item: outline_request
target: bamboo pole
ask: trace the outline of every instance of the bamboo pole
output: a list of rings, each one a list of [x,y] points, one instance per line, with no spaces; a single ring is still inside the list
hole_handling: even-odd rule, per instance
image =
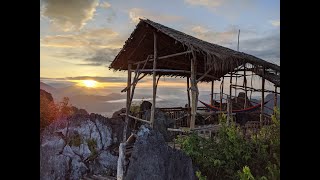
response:
[[[235,87],[235,101],[237,104],[237,98],[238,100],[237,95],[237,89]],[[237,85],[237,75],[236,78],[235,85]]]
[[[230,98],[232,98],[232,74],[233,74],[231,71],[230,76],[230,80],[229,93]]]
[[[130,94],[131,90],[130,86],[131,82],[131,68],[132,64],[128,64],[128,71],[127,84],[128,90],[127,90],[126,107],[126,114],[124,127],[123,136],[123,142],[125,142],[127,138],[126,139],[127,133],[126,135],[127,131],[129,119],[130,105]]]
[[[151,110],[151,117],[150,119],[152,129],[154,126],[155,113],[156,99],[156,71],[153,71],[153,100]],[[157,56],[157,36],[156,32],[153,32],[154,40],[154,53],[153,70],[157,69],[156,68]]]
[[[260,125],[262,125],[264,118],[264,104],[265,100],[264,102],[265,98],[264,95],[265,81],[264,75],[265,71],[265,68],[263,68],[262,84],[262,91],[261,104],[261,108],[260,121]]]
[[[224,86],[223,88],[224,84],[224,76],[221,82],[220,89],[220,111],[222,111],[222,104],[223,94],[223,90]]]
[[[190,92],[189,87],[190,89],[189,77],[187,77],[187,89],[188,103],[188,108],[190,108]]]
[[[243,84],[245,91],[245,98],[244,101],[245,99],[244,104],[244,110],[247,106],[247,85],[246,70],[246,64],[244,64],[244,80]]]
[[[274,107],[277,107],[277,86],[275,86],[274,100]]]
[[[193,129],[195,128],[196,110],[197,110],[198,92],[199,94],[198,90],[196,77],[197,71],[197,65],[196,56],[194,51],[192,51],[192,54],[193,56],[191,60],[191,79],[190,77],[191,85],[192,102],[191,111],[191,115],[190,128]]]
[[[211,85],[211,102],[210,100],[212,106],[213,105],[214,105],[213,97],[214,91],[214,80],[212,80]]]
[[[165,59],[168,58],[177,56],[184,55],[192,52],[190,51],[184,51],[186,52],[177,53],[164,56],[158,57],[157,60]],[[153,59],[148,59],[146,60],[145,60],[134,63],[134,65],[150,61],[153,61]]]
[[[117,163],[117,180],[122,180],[124,177],[124,173],[125,169],[124,171],[125,158],[126,142],[125,142],[126,140],[124,142],[124,143],[120,143],[119,148],[119,155]]]

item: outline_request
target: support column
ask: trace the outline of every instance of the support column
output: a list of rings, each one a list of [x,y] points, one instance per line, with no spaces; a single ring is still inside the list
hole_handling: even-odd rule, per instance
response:
[[[246,64],[244,64],[244,80],[243,84],[245,91],[244,107],[244,110],[247,106],[247,85],[246,70]]]
[[[222,111],[222,106],[223,96],[224,82],[224,76],[223,76],[220,87],[220,111]]]
[[[192,51],[193,56],[191,60],[191,79],[190,77],[191,85],[191,92],[192,96],[191,114],[190,129],[194,129],[195,127],[195,123],[197,107],[198,96],[199,92],[198,91],[196,75],[197,73],[197,65],[196,56],[194,51]]]
[[[130,110],[130,100],[131,84],[131,74],[132,74],[131,70],[132,64],[128,64],[128,69],[127,86],[127,90],[126,107],[126,113],[124,129],[123,134],[123,142],[125,142],[127,138],[126,135],[127,137],[127,131],[129,119],[129,115],[128,117]]]
[[[261,96],[262,94],[261,101],[261,109],[260,120],[260,124],[261,126],[264,119],[264,104],[265,100],[264,97],[265,99],[264,95],[265,85],[265,80],[264,76],[265,72],[265,68],[263,68],[262,79],[262,92]]]
[[[212,80],[211,85],[211,102],[210,100],[211,105],[214,105],[213,99],[214,89],[214,80]]]
[[[188,104],[187,109],[188,107],[187,112],[188,113],[187,120],[187,127],[191,126],[190,125],[191,116],[191,112],[190,107],[191,107],[190,102],[190,85],[189,80],[190,80],[188,76],[187,78],[187,90]]]
[[[274,99],[274,108],[277,107],[277,86],[275,86],[275,90]]]
[[[154,49],[153,66],[153,98],[151,110],[150,124],[153,129],[154,126],[155,113],[156,101],[156,72],[155,72],[157,60],[157,36],[156,32],[153,32],[154,40]]]
[[[230,91],[229,94],[231,100],[232,98],[232,77],[233,73],[231,71],[230,76],[230,84],[229,91]]]

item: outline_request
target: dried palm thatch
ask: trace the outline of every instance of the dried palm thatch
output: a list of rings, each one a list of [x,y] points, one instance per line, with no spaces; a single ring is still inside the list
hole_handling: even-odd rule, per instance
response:
[[[160,24],[147,19],[140,19],[140,21],[120,51],[111,64],[109,68],[116,70],[127,70],[128,63],[133,63],[145,60],[149,57],[152,58],[153,50],[153,32],[156,32],[158,37],[157,44],[158,57],[191,50],[195,52],[197,63],[197,72],[200,74],[204,74],[207,70],[212,69],[208,75],[214,76],[218,79],[238,68],[240,66],[246,64],[250,64],[255,73],[260,76],[264,76],[269,81],[279,87],[280,85],[280,66],[266,61],[251,55],[242,52],[238,52],[228,48],[204,41]],[[159,59],[157,62],[157,69],[161,69],[184,70],[179,72],[157,72],[157,74],[167,76],[190,77],[189,73],[182,71],[190,71],[191,67],[190,59],[193,57],[191,53],[186,54],[165,59]],[[145,67],[145,69],[152,69],[152,62],[148,62]],[[200,82],[208,82],[213,79],[209,77],[205,77]],[[136,69],[137,65],[133,64],[132,69]],[[153,72],[146,72],[147,74],[151,74]],[[261,73],[263,69],[265,69],[264,73]],[[202,75],[198,75],[197,78],[201,76]]]

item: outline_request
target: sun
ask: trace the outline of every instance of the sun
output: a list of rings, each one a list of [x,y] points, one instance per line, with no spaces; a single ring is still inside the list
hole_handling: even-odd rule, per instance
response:
[[[91,88],[92,88],[97,86],[97,81],[91,80],[84,80],[81,82],[85,85],[84,86]]]

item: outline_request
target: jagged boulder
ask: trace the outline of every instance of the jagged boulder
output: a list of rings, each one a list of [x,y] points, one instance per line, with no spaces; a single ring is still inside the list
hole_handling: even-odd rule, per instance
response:
[[[40,154],[40,179],[44,180],[69,179],[79,179],[85,175],[90,174],[106,174],[110,175],[116,173],[117,163],[117,156],[113,155],[110,147],[114,145],[119,144],[120,140],[118,133],[113,129],[123,129],[123,121],[115,123],[115,119],[111,120],[100,115],[94,114],[87,115],[89,114],[80,113],[74,115],[68,119],[61,119],[51,124],[45,129],[41,135]]]
[[[174,120],[172,119],[167,115],[159,109],[155,109],[155,117],[154,128],[160,132],[163,136],[165,140],[166,141],[170,141],[172,140],[172,136],[170,132],[166,130],[168,129],[166,128],[173,128],[174,126]],[[147,120],[150,121],[151,111],[152,110],[147,110],[146,113]]]
[[[139,179],[140,180],[166,180],[170,179],[179,180],[191,180],[195,179],[195,176],[192,164],[191,158],[184,154],[182,151],[173,149],[167,145],[163,136],[158,130],[152,130],[145,126],[143,124],[138,132],[138,137],[134,145],[132,154],[130,158],[130,162],[124,179],[127,180]]]

